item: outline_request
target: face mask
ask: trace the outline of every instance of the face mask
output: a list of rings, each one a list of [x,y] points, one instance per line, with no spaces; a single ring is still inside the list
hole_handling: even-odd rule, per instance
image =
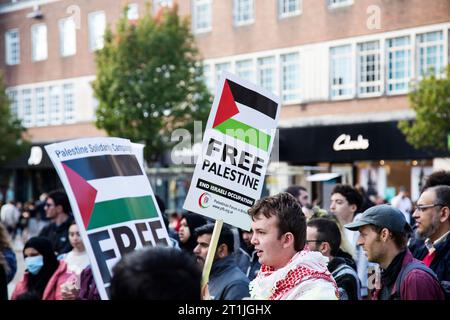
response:
[[[26,269],[31,273],[34,275],[35,275],[40,271],[43,266],[43,257],[42,255],[38,255],[38,256],[29,257],[25,258]]]

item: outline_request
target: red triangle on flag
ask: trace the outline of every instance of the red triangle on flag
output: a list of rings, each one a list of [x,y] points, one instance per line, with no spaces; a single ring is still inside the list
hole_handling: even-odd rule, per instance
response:
[[[219,125],[228,119],[239,113],[239,110],[237,106],[233,96],[229,84],[225,79],[224,85],[216,114],[213,125],[213,128]]]
[[[84,179],[77,173],[63,163],[62,164],[73,192],[76,199],[85,228],[87,229],[88,227],[92,212],[94,207],[97,190],[94,188]]]

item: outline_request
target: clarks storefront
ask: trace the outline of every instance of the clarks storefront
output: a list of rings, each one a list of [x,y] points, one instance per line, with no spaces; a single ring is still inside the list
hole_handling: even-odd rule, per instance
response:
[[[341,175],[337,182],[358,184],[386,198],[390,198],[397,191],[400,186],[405,186],[411,193],[413,200],[418,196],[420,185],[424,177],[432,171],[433,159],[438,158],[450,157],[450,152],[439,152],[428,150],[416,150],[407,143],[403,134],[397,127],[397,121],[379,122],[339,125],[286,128],[280,129],[280,161],[284,161],[294,166],[316,166]]]

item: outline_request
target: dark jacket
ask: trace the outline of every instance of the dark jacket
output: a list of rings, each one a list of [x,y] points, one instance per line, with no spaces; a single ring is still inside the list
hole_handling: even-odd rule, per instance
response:
[[[438,278],[441,282],[450,282],[450,233],[443,241],[439,243],[435,246],[436,254],[431,263],[430,267],[436,274]],[[414,258],[422,261],[428,253],[428,250],[423,242],[421,243],[417,241],[413,244],[415,245],[413,253]],[[420,243],[422,245],[417,245]]]
[[[90,266],[87,266],[82,272],[80,276],[80,290],[77,299],[82,300],[99,300],[101,299],[94,279],[92,270]]]
[[[339,289],[340,296],[340,300],[360,300],[360,281],[357,273],[344,258],[336,257],[329,262],[327,267],[330,272],[335,280],[337,285]]]
[[[17,261],[15,251],[10,248],[6,248],[3,252],[3,254],[8,264],[7,277],[7,283],[9,283],[14,277],[16,273],[17,269]]]
[[[48,225],[42,229],[39,235],[40,237],[44,237],[50,240],[52,244],[53,249],[57,256],[61,254],[66,253],[72,250],[72,247],[69,241],[68,234],[68,230],[73,221],[73,217],[69,215],[69,217],[63,224],[57,225],[53,222]]]
[[[7,279],[4,265],[0,264],[0,301],[8,300]],[[1,256],[1,252],[0,254]]]
[[[258,260],[258,257],[255,250],[249,251],[242,247],[240,247],[236,254],[236,261],[237,265],[242,272],[248,277],[249,281],[252,281],[256,276],[261,266]]]
[[[241,270],[237,267],[234,255],[231,255],[214,262],[211,268],[209,283],[209,292],[213,300],[240,300],[245,297],[249,297],[249,280]]]
[[[382,271],[382,288],[376,291],[372,298],[376,300],[444,300],[445,296],[443,291],[438,282],[429,274],[425,271],[417,269],[414,269],[406,275],[403,282],[400,287],[400,293],[396,292],[396,282],[400,272],[405,266],[414,261],[419,261],[414,258],[409,250],[405,249],[396,256],[386,270]]]

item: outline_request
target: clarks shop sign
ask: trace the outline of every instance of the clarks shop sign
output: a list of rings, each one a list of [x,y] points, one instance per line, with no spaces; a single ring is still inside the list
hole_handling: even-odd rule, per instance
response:
[[[354,150],[364,150],[368,149],[369,145],[369,140],[364,138],[363,137],[362,135],[358,135],[357,139],[355,140],[351,140],[351,136],[347,134],[342,134],[334,141],[333,148],[335,151]]]

